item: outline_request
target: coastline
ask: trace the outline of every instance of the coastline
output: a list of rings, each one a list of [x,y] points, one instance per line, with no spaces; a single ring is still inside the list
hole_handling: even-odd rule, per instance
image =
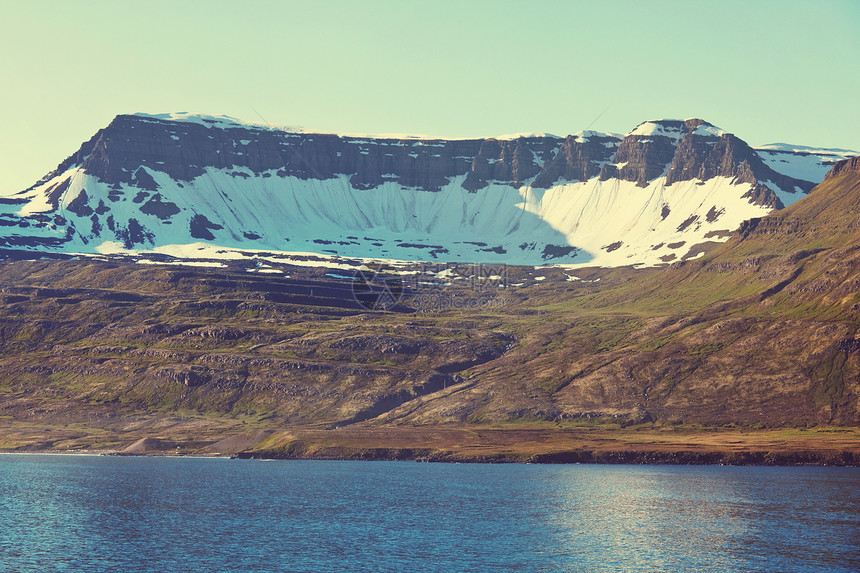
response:
[[[346,455],[332,455],[318,454],[306,456],[294,456],[263,452],[251,452],[235,454],[230,459],[362,461],[406,461],[436,463],[466,463],[489,464],[510,463],[533,464],[597,464],[620,465],[708,465],[731,466],[777,466],[860,467],[860,456],[851,452],[801,452],[792,454],[758,451],[738,453],[732,452],[718,452],[702,453],[698,452],[624,451],[601,452],[597,451],[574,451],[540,455],[524,458],[502,456],[464,457],[453,454],[438,452],[428,454],[406,450],[389,450],[382,449],[364,451]]]
[[[242,452],[235,454],[208,454],[155,452],[149,453],[127,453],[111,450],[86,452],[51,450],[21,451],[0,451],[0,455],[21,456],[115,457],[206,459],[277,461],[365,461],[468,464],[519,464],[564,465],[591,464],[600,465],[678,465],[723,466],[798,467],[860,467],[860,455],[852,452],[815,452],[779,453],[760,451],[742,452],[716,452],[614,451],[610,452],[590,451],[575,451],[537,455],[525,458],[500,455],[488,456],[464,456],[443,452],[426,452],[410,450],[382,448],[341,454],[333,453],[319,453],[311,455],[291,455],[274,452]]]
[[[336,429],[313,427],[271,428],[210,433],[203,439],[177,429],[161,433],[120,433],[109,436],[77,436],[73,443],[61,440],[47,442],[33,428],[12,447],[3,447],[0,453],[102,456],[150,456],[282,460],[406,461],[439,463],[610,464],[726,465],[743,466],[821,466],[860,467],[860,428],[837,427],[761,429],[668,427],[643,426],[628,428],[614,426],[558,427],[543,424],[515,425],[495,426],[358,426]],[[12,428],[0,428],[7,436]]]

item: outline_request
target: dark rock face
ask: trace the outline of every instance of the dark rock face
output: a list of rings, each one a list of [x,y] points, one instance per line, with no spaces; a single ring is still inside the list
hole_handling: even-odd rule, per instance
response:
[[[541,172],[541,166],[538,157],[546,156],[553,151],[555,141],[550,138],[540,138],[536,140],[524,138],[520,138],[511,141],[490,139],[482,142],[477,154],[471,163],[470,168],[463,186],[468,190],[473,191],[487,186],[489,181],[503,182],[518,187],[524,182]]]
[[[154,215],[163,220],[168,219],[172,216],[180,212],[179,206],[171,202],[162,201],[162,195],[157,193],[139,208],[141,212],[148,214]]]
[[[620,169],[611,167],[601,171],[600,180],[606,180],[613,177],[634,182],[643,187],[650,181],[662,175],[667,164],[672,161],[675,153],[675,145],[673,139],[660,135],[641,136],[637,135],[628,135],[620,144],[614,158],[614,162],[624,164]]]
[[[124,228],[117,226],[115,232],[117,238],[121,239],[126,248],[131,248],[137,244],[142,244],[146,243],[153,244],[155,240],[154,233],[141,224],[137,219],[131,218],[128,222],[128,226]]]
[[[744,194],[743,198],[749,198],[751,203],[758,205],[767,206],[777,209],[781,209],[785,206],[773,190],[764,185],[756,184],[751,190]]]
[[[221,230],[223,227],[210,221],[203,215],[197,214],[192,217],[190,221],[190,233],[192,237],[201,239],[214,240],[214,236],[211,232],[211,230]]]
[[[837,177],[849,173],[860,174],[860,155],[852,158],[841,161],[835,164],[833,168],[829,171],[825,177],[825,180]]]
[[[457,176],[466,176],[463,185],[469,192],[486,187],[491,181],[517,187],[533,178],[532,186],[547,188],[560,181],[585,181],[599,175],[602,181],[614,177],[644,186],[665,173],[668,184],[694,179],[706,180],[718,175],[734,178],[740,183],[772,182],[789,191],[796,186],[807,192],[813,183],[780,175],[765,165],[752,148],[733,135],[712,136],[696,133],[697,127],[711,125],[701,120],[665,120],[656,123],[669,132],[678,132],[679,139],[660,134],[619,137],[591,133],[559,139],[547,136],[520,137],[512,140],[483,139],[461,140],[375,139],[336,135],[280,132],[241,126],[225,128],[209,127],[196,123],[120,115],[41,181],[47,180],[76,165],[105,182],[117,185],[123,183],[154,192],[159,188],[149,171],[161,171],[175,180],[187,182],[203,174],[205,168],[232,169],[244,167],[256,174],[273,171],[279,176],[326,180],[345,173],[355,189],[370,189],[392,180],[404,187],[435,191]],[[56,202],[69,183],[63,182],[50,192]],[[247,173],[235,170],[234,177],[247,177]]]
[[[719,137],[708,137],[698,136],[688,133],[681,140],[667,174],[667,183],[694,179],[705,180],[718,176],[733,178],[740,183],[757,184],[761,181],[771,181],[781,188],[793,192],[796,186],[805,192],[811,190],[814,185],[810,182],[789,177],[776,172],[765,164],[754,150],[744,142],[731,134],[725,134]]]
[[[89,198],[85,190],[82,190],[74,200],[68,204],[68,210],[80,217],[86,217],[91,215],[95,212],[88,205]]]
[[[697,137],[689,133],[680,140],[677,150],[667,172],[667,184],[697,178],[703,180],[716,176],[737,177],[740,182],[754,183],[755,179],[750,168],[749,159],[754,153],[748,146],[733,136],[727,135],[720,137]]]
[[[543,168],[533,184],[536,188],[549,188],[559,180],[576,181],[586,181],[601,173],[601,166],[611,161],[620,140],[614,137],[598,136],[591,136],[580,138],[571,135],[565,139],[557,155],[552,159],[544,164]]]
[[[614,178],[635,182],[644,187],[656,178],[666,174],[666,184],[696,179],[705,181],[717,176],[728,177],[738,183],[758,184],[763,181],[770,181],[792,193],[797,186],[806,193],[814,186],[811,182],[799,180],[777,173],[765,164],[750,146],[731,134],[716,135],[717,129],[697,131],[701,126],[714,128],[698,118],[683,121],[665,120],[655,123],[660,129],[649,135],[630,134],[622,139],[592,136],[584,140],[570,136],[564,142],[557,156],[546,164],[532,186],[546,188],[559,180],[584,181],[598,175],[602,181]],[[760,190],[750,198],[764,205],[780,207],[774,194]],[[677,138],[666,134],[678,134]]]
[[[794,192],[796,187],[805,193],[811,190],[814,184],[808,181],[800,180],[778,173],[764,163],[756,152],[748,144],[731,134],[726,133],[719,136],[695,133],[696,129],[704,125],[710,126],[701,120],[688,120],[683,123],[683,136],[679,141],[673,157],[666,173],[666,184],[695,179],[704,181],[719,176],[733,179],[739,183],[748,183],[759,187],[761,182],[770,181],[788,192]],[[749,195],[755,204],[782,208],[782,204],[773,192],[768,187],[761,185],[762,189],[754,188]]]
[[[203,174],[206,167],[221,169],[244,167],[257,174],[273,170],[281,177],[292,176],[302,179],[329,179],[341,174],[349,175],[352,186],[358,189],[369,189],[388,181],[395,181],[403,186],[433,191],[450,182],[453,177],[467,175],[466,189],[484,188],[490,180],[517,185],[540,172],[543,157],[547,159],[558,143],[554,137],[535,137],[510,140],[453,140],[373,139],[325,134],[288,133],[236,126],[225,129],[208,127],[195,123],[120,115],[106,128],[101,130],[76,153],[61,164],[48,178],[78,164],[105,183],[124,183],[152,191],[159,189],[152,176],[140,167],[162,172],[179,181],[190,181]]]

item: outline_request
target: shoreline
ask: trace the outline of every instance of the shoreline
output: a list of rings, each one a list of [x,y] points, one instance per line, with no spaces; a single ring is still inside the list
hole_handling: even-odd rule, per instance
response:
[[[605,465],[679,465],[712,466],[807,467],[860,467],[860,454],[848,451],[818,452],[776,452],[758,451],[736,452],[717,451],[709,452],[679,451],[645,451],[625,450],[603,451],[586,450],[541,454],[525,457],[499,455],[477,456],[464,456],[449,452],[438,452],[417,451],[407,448],[376,448],[339,454],[322,452],[308,455],[293,455],[276,452],[258,451],[229,454],[157,452],[131,453],[113,450],[70,451],[54,450],[0,451],[0,455],[37,456],[162,458],[246,460],[269,461],[367,461],[433,463],[572,465],[582,464]]]
[[[574,451],[549,454],[538,454],[528,457],[514,457],[501,455],[481,456],[463,456],[442,452],[431,453],[381,449],[364,451],[346,455],[285,455],[272,452],[245,452],[232,455],[230,459],[346,461],[406,461],[430,463],[518,464],[563,465],[590,464],[617,465],[668,465],[794,467],[860,467],[860,455],[850,452],[813,452],[779,453],[760,451],[738,452],[644,451],[623,450],[619,451]]]
[[[68,435],[43,427],[0,427],[7,440],[0,453],[95,456],[140,456],[291,460],[396,461],[443,463],[610,464],[805,466],[860,467],[860,427],[842,427],[751,429],[700,427],[668,427],[645,425],[635,427],[601,426],[551,426],[546,424],[459,426],[381,426],[361,425],[331,429],[310,426],[237,428],[205,429],[178,424],[170,428],[142,428],[137,431],[92,432],[78,429]]]

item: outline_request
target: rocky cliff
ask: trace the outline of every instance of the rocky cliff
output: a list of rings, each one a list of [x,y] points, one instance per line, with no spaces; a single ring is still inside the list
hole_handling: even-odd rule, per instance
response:
[[[241,251],[313,252],[351,257],[539,264],[547,262],[602,265],[655,264],[698,254],[706,243],[720,240],[744,221],[795,201],[819,182],[824,171],[807,170],[802,177],[790,169],[799,155],[778,148],[763,156],[737,137],[699,119],[647,121],[625,136],[587,131],[562,138],[549,135],[520,135],[481,139],[442,139],[394,136],[351,136],[247,124],[228,118],[182,114],[120,115],[35,185],[11,197],[0,198],[0,247],[40,251],[187,253],[186,245],[199,242]],[[844,153],[822,151],[811,157],[819,169],[843,157]]]

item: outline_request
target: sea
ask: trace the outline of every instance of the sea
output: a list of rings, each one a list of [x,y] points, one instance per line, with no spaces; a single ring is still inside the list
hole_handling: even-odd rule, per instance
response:
[[[0,572],[410,572],[703,571],[860,572],[860,468],[600,465],[442,464],[409,462],[269,461],[207,458],[0,454]]]

